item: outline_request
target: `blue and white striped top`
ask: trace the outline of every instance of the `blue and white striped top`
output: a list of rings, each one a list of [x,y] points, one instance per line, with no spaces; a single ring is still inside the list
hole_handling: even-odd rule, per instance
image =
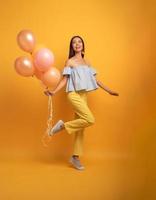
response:
[[[66,88],[66,92],[74,91],[78,91],[82,90],[89,91],[94,90],[100,87],[97,84],[96,80],[94,76],[95,75],[97,74],[96,70],[92,67],[87,65],[79,65],[75,67],[68,66],[64,67],[62,74],[63,75],[69,75]]]

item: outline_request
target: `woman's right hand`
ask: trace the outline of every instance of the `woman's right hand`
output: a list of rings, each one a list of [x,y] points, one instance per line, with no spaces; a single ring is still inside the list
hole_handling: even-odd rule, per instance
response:
[[[44,90],[44,94],[47,96],[52,96],[56,93],[53,91],[46,90],[45,92]]]

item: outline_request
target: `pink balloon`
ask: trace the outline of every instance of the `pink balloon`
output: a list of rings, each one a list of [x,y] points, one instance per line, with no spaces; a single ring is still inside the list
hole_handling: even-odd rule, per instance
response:
[[[47,48],[43,48],[35,52],[33,58],[34,56],[34,63],[36,68],[40,71],[45,72],[50,69],[51,65],[52,66],[54,62],[54,56],[52,52],[48,49]]]
[[[43,74],[42,80],[43,84],[52,89],[54,89],[57,85],[59,82],[61,78],[61,76],[60,72],[57,68],[53,67],[50,68],[50,69]]]
[[[33,75],[35,71],[35,68],[34,68],[32,60],[28,57],[24,56],[20,56],[22,57],[18,57],[15,61],[14,66],[17,73],[21,75],[26,77],[30,76],[34,76]]]
[[[32,53],[35,47],[35,38],[33,33],[31,32],[33,31],[27,30],[23,30],[19,32],[17,36],[17,42],[20,48],[25,51],[28,52]]]

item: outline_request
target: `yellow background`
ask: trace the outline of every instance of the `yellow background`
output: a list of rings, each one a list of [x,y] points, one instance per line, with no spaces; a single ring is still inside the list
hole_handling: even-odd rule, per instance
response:
[[[1,177],[0,186],[1,190],[0,195],[1,200],[36,199],[58,199],[123,200],[141,199],[154,200],[156,196],[154,188],[154,183],[156,179],[156,162],[155,158],[156,150],[155,144],[156,134],[156,109],[155,102],[156,98],[155,59],[155,24],[156,2],[151,0],[147,1],[142,0],[90,0],[80,1],[32,0],[7,0],[1,1],[0,12],[0,33],[1,43],[0,53],[1,57],[0,62],[0,84],[1,88],[0,97],[1,124],[0,137],[0,173]],[[79,35],[84,39],[86,50],[86,56],[98,72],[97,78],[113,90],[119,92],[120,97],[112,96],[100,89],[88,95],[90,107],[96,119],[95,125],[86,129],[84,145],[84,155],[81,160],[87,168],[83,173],[68,167],[68,160],[72,152],[72,137],[64,131],[55,137],[47,149],[42,148],[41,138],[46,128],[48,98],[43,93],[43,88],[38,79],[19,76],[14,69],[14,61],[16,57],[28,54],[20,50],[16,42],[16,37],[19,31],[24,29],[29,29],[33,31],[39,44],[51,49],[55,56],[55,67],[62,70],[68,55],[70,38],[74,35]],[[65,88],[53,97],[53,124],[59,119],[66,121],[72,119],[73,115],[72,108],[67,100]]]

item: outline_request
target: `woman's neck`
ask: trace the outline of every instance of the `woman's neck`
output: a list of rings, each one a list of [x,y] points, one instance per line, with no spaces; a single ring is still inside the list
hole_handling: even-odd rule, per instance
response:
[[[78,59],[82,59],[82,55],[81,52],[77,52],[77,54],[76,52],[74,57]]]

